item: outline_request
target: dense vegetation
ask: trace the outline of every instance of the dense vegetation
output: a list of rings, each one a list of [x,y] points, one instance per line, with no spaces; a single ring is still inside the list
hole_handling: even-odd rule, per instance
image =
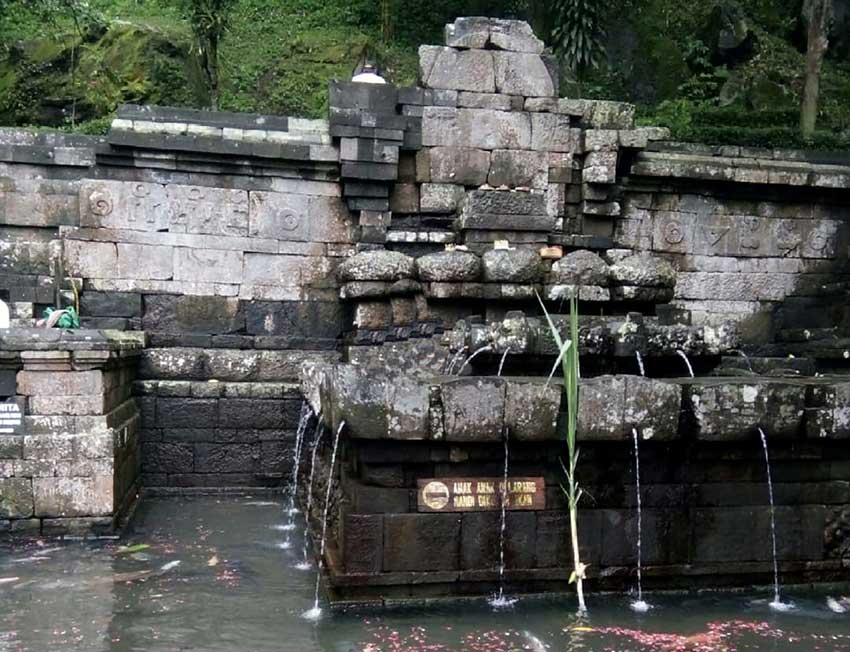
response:
[[[679,139],[789,147],[803,144],[798,129],[806,43],[805,27],[800,19],[803,0],[710,0],[701,4],[686,0],[495,0],[234,0],[222,41],[218,45],[220,65],[218,87],[211,98],[208,72],[198,47],[197,28],[184,0],[0,0],[0,124],[55,127],[94,132],[104,131],[116,106],[123,101],[207,107],[214,98],[221,109],[318,117],[326,112],[328,79],[348,77],[364,56],[377,60],[388,78],[402,84],[415,82],[418,44],[441,42],[443,24],[464,13],[525,17],[566,57],[562,90],[567,95],[635,101],[642,121],[669,126]],[[835,20],[822,73],[817,130],[809,144],[821,148],[850,148],[850,0],[834,0]],[[569,37],[584,26],[588,31],[586,48]]]

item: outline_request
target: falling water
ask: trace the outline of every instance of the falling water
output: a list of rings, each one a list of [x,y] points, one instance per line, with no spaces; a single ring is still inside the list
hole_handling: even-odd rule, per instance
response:
[[[744,360],[750,372],[755,373],[750,359],[744,351],[737,349],[735,350],[731,350],[730,352],[741,356]]]
[[[772,544],[772,553],[774,577],[774,598],[770,605],[774,610],[785,611],[793,607],[793,603],[785,603],[781,602],[780,581],[777,554],[777,541],[775,523],[775,515],[774,498],[770,464],[768,449],[767,439],[763,430],[760,426],[758,430],[761,440],[764,453],[766,468],[770,507],[771,540]]]
[[[684,361],[686,365],[688,371],[691,378],[694,378],[694,372],[691,364],[685,352],[681,350],[677,350],[676,352]]]
[[[324,435],[324,426],[319,418],[315,434],[311,452],[311,464],[308,482],[307,495],[304,514],[305,519],[303,545],[303,560],[295,566],[301,570],[309,570],[312,566],[308,559],[309,535],[309,526],[313,496],[313,488],[317,454],[321,440]]]
[[[285,511],[288,517],[287,523],[274,526],[274,529],[287,532],[286,539],[277,546],[282,549],[288,549],[292,547],[291,537],[290,532],[296,528],[293,517],[298,511],[295,505],[295,496],[297,491],[298,477],[298,471],[304,434],[309,420],[312,415],[312,411],[305,400],[302,404],[296,434],[296,438],[293,461],[292,477],[290,481],[288,506]]]
[[[639,437],[637,429],[633,427],[632,431],[634,446],[635,468],[636,499],[637,513],[637,599],[630,604],[631,609],[637,612],[645,612],[649,610],[650,605],[642,599],[642,512],[640,482],[640,467],[639,444]]]
[[[502,375],[502,371],[507,357],[510,352],[510,347],[508,347],[503,354],[498,368],[497,376],[499,377]]]
[[[474,352],[465,360],[463,364],[460,368],[456,375],[460,376],[466,367],[475,357],[481,353],[492,350],[492,348],[489,344],[481,347]]]
[[[298,510],[295,505],[298,487],[300,462],[305,432],[311,416],[312,416],[312,411],[305,400],[301,407],[301,411],[297,428],[292,473],[289,492],[289,506],[287,511],[290,516],[296,514]]]
[[[645,370],[643,360],[640,352],[636,350],[635,353],[639,369],[640,374],[643,378],[645,375]]]
[[[341,432],[345,425],[345,421],[342,421],[339,426],[335,434],[328,474],[325,501],[323,509],[322,524],[315,590],[314,606],[303,614],[304,618],[310,620],[318,620],[321,616],[322,610],[319,606],[319,592],[323,563],[326,539],[328,514],[334,477],[334,470],[339,441]]]
[[[445,375],[451,375],[454,368],[457,363],[463,355],[468,349],[468,346],[464,346],[456,352],[447,365],[445,369]]]
[[[492,598],[488,603],[495,608],[502,608],[511,606],[517,602],[517,598],[507,598],[504,594],[505,548],[506,518],[508,499],[509,444],[508,443],[508,434],[506,433],[504,440],[504,464],[503,481],[501,490],[500,509],[501,513],[500,526],[500,542],[499,589],[498,595]]]

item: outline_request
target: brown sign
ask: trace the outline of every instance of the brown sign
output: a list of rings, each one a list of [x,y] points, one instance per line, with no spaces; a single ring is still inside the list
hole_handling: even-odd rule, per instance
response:
[[[417,481],[418,489],[418,512],[455,512],[501,510],[502,496],[507,495],[506,510],[541,510],[545,508],[545,483],[543,477],[514,477],[507,480],[507,492],[503,478],[455,478],[421,479]]]

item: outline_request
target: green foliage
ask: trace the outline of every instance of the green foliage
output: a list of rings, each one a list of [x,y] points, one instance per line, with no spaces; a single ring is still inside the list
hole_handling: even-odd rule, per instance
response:
[[[572,70],[580,73],[590,68],[597,68],[603,52],[602,36],[604,31],[603,20],[603,0],[553,0],[554,26],[552,33],[555,50],[561,60]]]
[[[577,519],[578,506],[583,492],[579,486],[576,474],[579,452],[577,442],[577,423],[579,404],[579,337],[577,300],[573,297],[570,301],[569,326],[569,339],[564,339],[549,314],[539,295],[538,300],[546,318],[552,336],[558,348],[565,396],[567,404],[567,419],[565,437],[567,445],[567,464],[561,462],[566,478],[566,484],[563,488],[567,499],[570,514],[571,532],[571,542],[573,553],[573,569],[569,581],[576,584],[580,611],[586,611],[583,592],[583,581],[585,574],[586,565],[581,562],[578,542]]]

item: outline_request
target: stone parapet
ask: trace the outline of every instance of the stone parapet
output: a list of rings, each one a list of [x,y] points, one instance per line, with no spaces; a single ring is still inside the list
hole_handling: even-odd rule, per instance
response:
[[[140,414],[131,394],[137,362],[145,343],[143,334],[97,331],[74,331],[31,329],[14,329],[0,332],[0,344],[5,372],[17,375],[10,395],[3,398],[20,409],[21,425],[0,434],[0,530],[45,535],[82,531],[96,534],[111,533],[126,512],[140,487]]]

